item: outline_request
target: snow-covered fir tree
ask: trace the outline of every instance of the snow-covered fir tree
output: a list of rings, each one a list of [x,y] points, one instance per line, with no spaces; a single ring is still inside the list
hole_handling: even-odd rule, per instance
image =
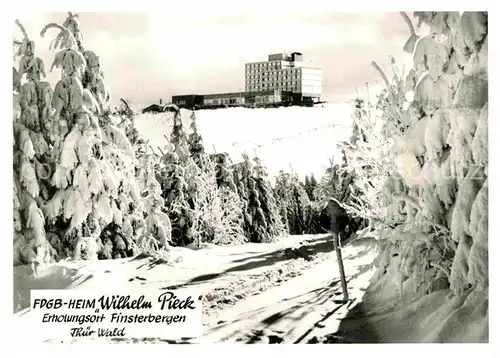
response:
[[[357,143],[356,150],[349,151],[351,167],[356,171],[365,166],[371,185],[360,186],[364,200],[349,208],[379,223],[380,236],[387,239],[378,261],[378,275],[383,276],[390,268],[397,271],[402,290],[422,294],[449,287],[457,294],[474,291],[474,300],[487,295],[488,279],[487,221],[488,174],[487,127],[488,108],[487,31],[488,15],[483,12],[415,12],[418,22],[428,24],[430,33],[404,47],[413,57],[414,67],[405,75],[393,70],[395,78],[390,81],[378,65],[373,63],[374,67],[383,77],[386,87],[379,99],[377,111],[380,116],[378,131],[368,126],[375,121],[375,115],[362,115],[357,122],[360,127],[366,128],[367,142]],[[388,231],[388,225],[397,229]],[[413,28],[411,21],[406,22]]]
[[[135,125],[135,118],[136,116],[128,101],[122,98],[120,100],[120,105],[116,111],[121,120],[119,125],[124,131],[132,146],[135,146],[140,138],[139,132]]]
[[[244,204],[238,194],[238,190],[234,182],[232,170],[232,164],[228,154],[226,153],[219,153],[211,155],[211,159],[215,165],[215,174],[218,190],[218,194],[223,212],[222,220],[224,225],[226,228],[226,238],[233,244],[242,243],[249,240],[245,237],[244,230],[244,221],[243,210]]]
[[[13,156],[14,230],[14,264],[31,264],[34,272],[38,273],[42,265],[57,259],[62,252],[57,252],[58,241],[49,242],[51,235],[45,230],[45,216],[42,209],[51,195],[50,180],[53,160],[49,146],[54,139],[51,135],[51,126],[46,122],[51,114],[52,91],[49,84],[40,80],[45,76],[44,62],[35,56],[35,43],[31,41],[20,21],[15,21],[23,34],[23,41],[14,41],[18,47],[15,59],[19,58],[19,69],[14,68],[13,94],[14,106],[13,128],[14,140]]]
[[[308,196],[309,200],[316,200],[315,193],[316,188],[318,184],[318,183],[313,173],[312,172],[310,176],[306,175],[304,181],[304,189],[305,189]]]
[[[165,201],[165,205],[169,217],[171,221],[172,231],[172,244],[182,246],[191,244],[196,239],[192,229],[194,218],[193,207],[194,209],[194,201],[189,194],[188,175],[186,168],[189,158],[189,150],[187,138],[182,126],[181,114],[178,110],[175,114],[169,146],[171,147],[164,155],[161,159],[163,166],[160,171],[156,173],[157,179],[160,184],[162,192],[162,197]]]
[[[99,59],[95,53],[84,48],[78,22],[78,15],[70,13],[62,25],[52,23],[42,28],[41,35],[53,28],[60,31],[50,46],[57,51],[51,70],[57,68],[61,70],[61,77],[52,92],[49,84],[38,80],[44,73],[42,61],[34,57],[34,47],[23,30],[26,40],[21,47],[24,54],[20,62],[18,76],[23,76],[29,80],[21,89],[20,100],[21,115],[14,123],[16,135],[15,150],[19,148],[22,155],[15,155],[14,172],[18,174],[15,205],[26,217],[26,222],[15,226],[25,231],[22,238],[16,235],[14,250],[14,262],[28,262],[37,264],[44,261],[69,257],[76,259],[103,258],[116,258],[133,255],[136,240],[141,234],[136,226],[141,226],[143,219],[142,200],[135,177],[135,154],[129,141],[121,129],[114,125],[109,115],[110,94],[105,85]],[[38,137],[26,131],[27,127],[31,127],[33,132],[42,132]],[[132,227],[123,224],[130,221]],[[23,192],[23,187],[30,190]]]
[[[267,171],[265,167],[261,162],[259,158],[254,158],[253,163],[247,154],[243,154],[243,161],[235,166],[234,174],[238,192],[244,203],[245,233],[250,242],[270,242],[285,232],[284,227],[279,214],[279,210],[274,196],[271,184],[267,176]]]
[[[123,227],[126,228],[125,232],[130,235],[133,233],[132,224],[139,226],[141,221],[145,222],[140,229],[142,230],[140,238],[137,241],[137,247],[142,252],[156,252],[161,249],[168,251],[169,245],[171,241],[171,223],[168,215],[164,212],[165,204],[164,200],[161,196],[162,192],[160,184],[156,178],[156,168],[158,160],[155,155],[148,147],[146,143],[142,143],[142,153],[138,160],[138,164],[136,168],[136,175],[141,191],[141,196],[143,200],[144,213],[142,218],[135,217],[133,222],[129,222],[125,218]]]
[[[297,175],[286,173],[281,170],[276,180],[274,191],[281,218],[286,230],[289,234],[298,235],[308,233],[307,220],[307,214],[311,204],[309,198],[303,185],[300,181]]]
[[[188,137],[188,143],[189,147],[190,155],[198,167],[204,171],[207,170],[208,160],[209,158],[205,152],[205,149],[203,143],[202,138],[198,131],[196,120],[196,115],[194,111],[192,111],[190,116],[191,122],[190,129],[191,127],[191,132]]]
[[[162,189],[166,210],[172,221],[172,240],[175,245],[194,245],[198,246],[203,242],[225,244],[243,242],[241,234],[241,203],[235,195],[234,188],[219,189],[216,165],[205,151],[201,135],[198,132],[195,113],[191,112],[191,132],[188,137],[183,127],[181,111],[176,111],[174,118],[173,129],[171,135],[169,148],[162,159],[164,166],[157,176]]]

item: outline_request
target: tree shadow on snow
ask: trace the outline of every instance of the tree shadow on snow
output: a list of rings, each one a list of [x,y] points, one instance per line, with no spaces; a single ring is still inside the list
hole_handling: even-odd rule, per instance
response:
[[[335,343],[381,343],[377,332],[373,326],[367,319],[362,317],[367,315],[362,301],[350,310],[346,317],[342,319],[337,332],[325,336],[321,342],[318,342],[316,337],[313,337],[308,343],[322,343],[326,344]]]
[[[305,343],[304,340],[315,328],[321,326],[322,323],[332,316],[341,308],[350,302],[338,304],[331,310],[324,315],[299,337],[293,342],[286,342],[286,337],[285,332],[273,330],[273,326],[282,321],[290,321],[299,322],[329,301],[333,301],[342,294],[339,278],[330,282],[328,286],[309,291],[309,292],[282,300],[281,304],[290,301],[296,301],[303,297],[312,295],[314,296],[306,300],[300,301],[283,310],[272,314],[262,320],[261,323],[263,328],[258,330],[253,330],[244,336],[237,339],[238,342],[249,344],[258,343],[265,343],[269,344],[278,343]],[[245,320],[252,316],[258,315],[262,310],[267,308],[263,308],[238,318],[231,322],[227,322],[221,326],[234,325],[238,326],[238,322]],[[224,340],[231,338],[241,333],[235,330],[227,335]],[[348,282],[354,278],[351,276]]]
[[[140,269],[146,266],[148,266],[147,267],[149,271],[160,265],[174,266],[170,261],[164,258],[159,258],[149,257],[149,261],[138,266],[137,269]]]
[[[355,260],[360,258],[364,256],[373,250],[371,248],[367,248],[361,251],[356,252],[356,254],[353,254],[345,257],[342,259],[348,261],[352,260]]]
[[[327,287],[319,288],[300,295],[298,295],[281,301],[284,302],[300,299],[300,297],[314,294],[312,298],[295,304],[285,309],[275,313],[267,317],[261,321],[263,329],[255,330],[251,331],[243,337],[240,337],[237,341],[247,344],[264,343],[270,344],[285,343],[292,343],[290,342],[285,342],[286,338],[284,331],[277,331],[272,329],[274,325],[281,321],[290,321],[299,322],[329,300],[334,300],[336,296],[340,295],[340,280],[333,280]],[[241,332],[235,331],[224,338],[228,339],[240,333]],[[244,316],[230,323],[234,324],[244,319]],[[338,310],[341,306],[337,306],[335,310]]]
[[[339,279],[335,279],[329,283],[327,287],[319,288],[297,296],[282,301],[298,300],[302,296],[313,294],[315,296],[305,301],[300,302],[286,309],[271,315],[260,322],[267,328],[271,328],[271,326],[282,320],[291,320],[299,322],[307,316],[329,301],[335,301],[337,297],[341,296],[342,292]],[[295,344],[302,343],[320,343],[311,338],[308,342],[304,342],[305,338],[315,329],[322,326],[322,323],[326,321],[346,305],[350,306],[354,302],[351,300],[346,302],[341,302],[323,316],[293,342],[286,342]],[[346,332],[343,334],[330,335],[327,342],[321,343],[352,343],[356,340],[365,342],[367,340],[376,342],[377,338],[374,331],[367,327],[363,331],[361,337],[354,337]],[[247,344],[265,342],[266,338],[262,336],[262,332],[255,330],[248,338]],[[370,269],[371,265],[367,264],[358,267],[356,274],[350,276],[346,279],[348,284]],[[356,316],[361,314],[359,304],[353,307],[351,315]],[[267,335],[268,343],[271,343],[271,336]],[[271,331],[273,336],[278,333]]]
[[[325,253],[333,251],[333,245],[329,237],[314,240],[315,244],[306,244],[297,248],[278,249],[274,251],[268,252],[231,261],[235,263],[246,262],[232,267],[231,267],[224,271],[217,273],[201,275],[194,278],[185,283],[164,288],[165,289],[175,289],[182,286],[189,286],[189,285],[206,281],[212,280],[229,273],[246,271],[267,266],[271,266],[279,262],[293,260],[298,258],[302,258],[305,260],[312,260],[314,256],[320,253]]]
[[[279,254],[287,251],[293,251],[298,255],[302,255],[306,258],[309,258],[314,255],[318,253],[323,252],[333,251],[333,242],[331,241],[332,237],[331,235],[307,240],[297,244],[296,247],[281,248],[268,252],[247,252],[243,254],[254,253],[260,254],[249,257],[245,257],[231,261],[234,263],[238,263],[247,261],[253,259],[265,259],[271,257],[280,257]],[[237,255],[242,255],[241,253]]]
[[[336,343],[382,343],[376,330],[368,319],[368,315],[362,298],[347,314],[341,321],[338,330],[321,338],[321,341],[316,337],[312,337],[307,343],[312,344],[321,343],[325,344]],[[359,267],[359,269],[357,273],[349,278],[348,282],[354,279],[364,273],[372,267],[372,265],[364,265]],[[366,289],[361,289],[362,291],[366,291]]]

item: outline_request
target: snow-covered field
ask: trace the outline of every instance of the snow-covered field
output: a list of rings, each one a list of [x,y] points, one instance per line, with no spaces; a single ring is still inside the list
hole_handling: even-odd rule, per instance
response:
[[[347,140],[351,134],[353,105],[348,103],[326,103],[312,108],[302,107],[286,107],[270,109],[259,108],[255,109],[235,108],[196,111],[196,118],[198,129],[201,134],[207,152],[228,152],[234,162],[240,162],[242,153],[246,151],[252,159],[256,152],[267,167],[271,179],[282,169],[289,172],[293,169],[301,178],[313,172],[318,179],[329,165],[329,160],[334,154],[336,162],[341,159],[335,144],[340,141]],[[173,120],[173,113],[143,114],[136,119],[135,125],[142,136],[150,140],[150,144],[154,150],[163,149],[167,144],[165,137],[169,138]],[[191,133],[190,124],[191,111],[181,110],[182,117],[187,133]]]

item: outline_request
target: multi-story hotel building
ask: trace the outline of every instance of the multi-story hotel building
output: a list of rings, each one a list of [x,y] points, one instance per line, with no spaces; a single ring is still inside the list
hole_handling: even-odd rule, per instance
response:
[[[268,56],[268,61],[248,63],[245,66],[245,88],[246,92],[254,92],[275,90],[289,92],[296,94],[301,94],[301,96],[319,100],[322,93],[322,69],[303,67],[303,57],[301,53],[295,52],[289,55],[287,54],[272,54]]]
[[[311,103],[319,101],[322,94],[323,82],[321,69],[304,67],[302,53],[294,52],[290,54],[281,53],[268,55],[268,61],[254,62],[245,64],[245,92],[237,92],[201,95],[181,95],[172,97],[172,103],[180,106],[191,107],[214,106],[257,106],[270,104],[291,103],[299,104],[304,103]]]

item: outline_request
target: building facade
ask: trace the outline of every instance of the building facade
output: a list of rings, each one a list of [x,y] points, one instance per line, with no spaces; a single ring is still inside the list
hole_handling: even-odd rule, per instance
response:
[[[303,57],[301,53],[295,52],[289,54],[270,54],[267,61],[255,62],[245,64],[245,91],[250,92],[267,91],[274,90],[290,92],[308,98],[315,100],[319,100],[322,94],[323,80],[323,74],[321,69],[305,67],[303,65]]]
[[[245,64],[245,92],[237,92],[201,95],[181,95],[172,97],[172,102],[180,107],[193,108],[228,106],[262,106],[276,104],[293,104],[312,103],[320,100],[323,86],[323,74],[321,69],[304,67],[302,53],[294,52],[290,54],[281,53],[277,54],[270,54],[267,61],[255,62]]]
[[[172,96],[172,103],[178,106],[190,107],[199,106],[203,104],[204,96],[200,95],[196,95],[192,94],[193,95],[182,95]]]
[[[284,102],[293,102],[292,94],[277,90],[271,90],[267,91],[262,91],[225,93],[204,95],[204,106],[226,106],[257,105],[262,105],[279,103]]]

